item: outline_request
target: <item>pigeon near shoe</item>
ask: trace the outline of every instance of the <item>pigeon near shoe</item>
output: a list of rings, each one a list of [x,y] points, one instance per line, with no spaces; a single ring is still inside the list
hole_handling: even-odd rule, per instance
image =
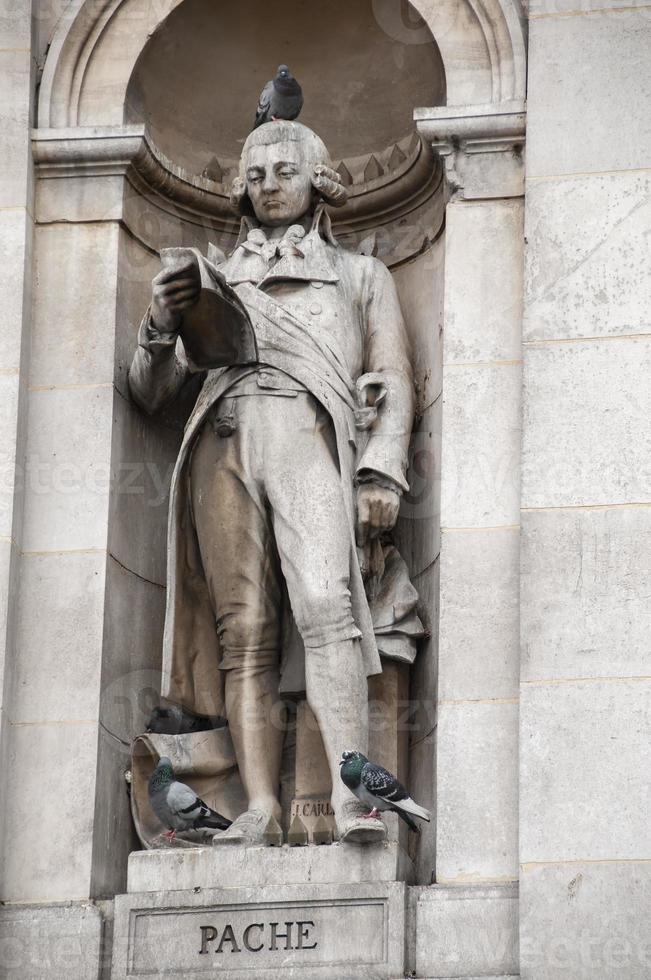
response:
[[[198,797],[195,791],[185,784],[176,780],[171,762],[168,757],[161,757],[149,780],[149,801],[153,811],[166,829],[164,836],[169,840],[173,840],[177,832],[184,832],[201,830],[212,831],[223,830],[230,826],[230,821],[214,810]]]
[[[382,820],[376,817],[368,818],[368,808],[356,800],[351,799],[345,801],[338,809],[336,815],[337,837],[340,842],[359,844],[366,844],[381,843],[385,841],[387,834],[386,827]]]
[[[365,810],[370,818],[375,818],[380,811],[395,811],[413,832],[419,833],[419,829],[413,817],[429,822],[431,818],[429,811],[415,802],[404,787],[395,776],[383,767],[370,761],[359,751],[344,751],[340,764],[341,779],[362,804],[366,804]]]

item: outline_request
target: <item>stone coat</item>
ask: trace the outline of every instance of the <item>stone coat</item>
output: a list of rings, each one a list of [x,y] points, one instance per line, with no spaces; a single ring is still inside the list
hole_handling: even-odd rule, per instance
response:
[[[311,232],[300,243],[300,253],[283,255],[273,264],[242,236],[232,255],[217,267],[206,263],[212,274],[217,270],[236,290],[251,316],[258,340],[259,362],[273,365],[301,382],[326,408],[334,423],[351,540],[351,591],[354,618],[362,634],[362,648],[367,674],[378,673],[381,668],[354,543],[355,512],[353,494],[354,479],[374,479],[406,489],[407,452],[413,419],[413,380],[406,333],[393,280],[385,265],[374,259],[344,251],[334,241],[321,211],[317,212]],[[168,586],[163,665],[163,696],[201,714],[223,714],[219,645],[189,505],[188,480],[190,452],[195,439],[210,409],[251,367],[238,366],[208,371],[186,428],[172,480],[168,532]],[[133,400],[151,414],[172,401],[191,375],[181,340],[157,334],[147,313],[140,328],[139,344],[128,376]],[[378,409],[364,407],[364,380],[372,384],[372,391],[385,393]]]

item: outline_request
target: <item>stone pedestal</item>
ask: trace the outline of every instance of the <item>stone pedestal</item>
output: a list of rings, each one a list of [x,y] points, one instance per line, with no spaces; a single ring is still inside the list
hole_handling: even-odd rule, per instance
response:
[[[416,945],[416,976],[444,980],[517,975],[519,959],[518,946],[518,890],[516,885],[500,886],[437,886],[419,891],[415,913]]]
[[[124,980],[132,976],[168,977],[175,980],[204,975],[239,980],[255,975],[258,980],[317,980],[366,980],[404,976],[407,879],[412,875],[412,864],[396,843],[367,847],[341,845],[270,848],[265,847],[154,851],[133,853],[129,863],[129,893],[116,897],[112,980]]]

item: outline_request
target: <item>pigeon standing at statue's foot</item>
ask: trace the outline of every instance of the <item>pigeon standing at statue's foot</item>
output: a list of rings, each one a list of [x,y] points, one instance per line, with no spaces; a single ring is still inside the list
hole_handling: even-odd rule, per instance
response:
[[[414,801],[396,777],[383,767],[369,761],[362,753],[351,751],[344,751],[342,755],[340,774],[343,782],[359,800],[371,808],[367,818],[376,818],[379,811],[394,811],[407,823],[411,830],[419,833],[419,828],[412,818],[414,816],[430,822],[430,813]]]

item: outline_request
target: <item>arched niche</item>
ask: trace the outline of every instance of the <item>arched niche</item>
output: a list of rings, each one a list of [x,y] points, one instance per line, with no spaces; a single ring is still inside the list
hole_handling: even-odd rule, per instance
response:
[[[173,104],[160,103],[155,85],[147,92],[147,70],[156,61],[165,68],[157,48],[200,0],[71,0],[52,40],[42,79],[35,149],[40,175],[50,177],[47,199],[71,220],[66,209],[73,205],[88,223],[116,213],[122,224],[117,261],[116,388],[126,392],[125,374],[135,341],[137,318],[145,308],[161,244],[193,243],[202,246],[223,226],[228,167],[221,182],[202,170],[211,165],[209,142],[183,146],[201,131],[184,129],[177,114],[195,99],[197,79],[176,78]],[[495,140],[493,110],[509,122],[513,104],[524,98],[525,76],[524,37],[517,0],[415,0],[411,6],[396,0],[364,0],[377,28],[364,34],[364,42],[377,38],[379,49],[400,51],[416,76],[376,120],[386,124],[381,147],[369,142],[373,120],[349,119],[339,105],[321,119],[306,106],[305,121],[320,129],[339,159],[370,161],[371,154],[388,170],[376,177],[363,172],[354,193],[336,232],[357,237],[371,227],[411,228],[414,209],[435,198],[441,206],[437,231],[442,225],[444,194],[433,194],[432,183],[441,173],[422,140],[410,142],[412,129],[404,107],[446,105],[464,107],[450,114],[450,173],[454,176],[455,153],[460,144],[458,115],[470,128],[493,167],[502,136]],[[401,535],[414,579],[435,620],[438,597],[439,503],[441,420],[443,294],[462,266],[458,249],[456,267],[448,252],[450,221],[444,237],[409,242],[407,258],[393,263],[410,330],[417,367],[418,417],[416,432],[418,494],[409,504],[415,520],[405,520]],[[150,573],[138,565],[145,541],[163,541],[163,516],[140,513],[133,498],[123,495],[111,515],[114,528],[133,528],[132,538],[119,549],[121,565],[145,577]],[[411,759],[415,793],[428,805],[433,804],[433,716],[424,710],[419,714]],[[116,444],[126,460],[142,458],[151,436],[125,397],[116,428]],[[429,652],[416,661],[415,690],[435,690],[435,628]],[[421,836],[419,881],[430,881],[435,840],[433,827]],[[215,155],[233,161],[239,138],[232,121],[215,142]],[[303,73],[300,60],[288,59],[308,90],[332,99],[332,74],[319,94],[317,69]],[[326,36],[333,30],[326,11],[349,9],[334,3],[308,6],[314,13],[314,33]],[[129,178],[119,183],[117,212],[104,205],[104,176]],[[273,67],[266,58],[258,59],[250,90],[256,96]],[[175,446],[151,450],[157,467],[172,462]],[[57,195],[65,177],[80,177],[78,194]],[[211,0],[216,19],[223,7],[222,25],[236,17],[228,5]],[[405,156],[392,171],[389,159],[396,144]],[[475,120],[490,116],[490,132],[476,131]],[[255,105],[248,102],[236,109],[247,122]],[[121,807],[121,817],[128,826],[125,803],[110,797],[110,806]],[[128,620],[125,616],[122,646],[128,647]],[[156,132],[153,141],[144,135],[143,122]],[[284,4],[285,17],[291,18],[294,4]],[[435,118],[432,138],[442,143]],[[155,558],[161,566],[165,557],[161,545]],[[97,892],[110,893],[110,881]],[[464,211],[454,208],[457,224]],[[386,102],[386,87],[376,104]],[[497,197],[490,186],[486,200]],[[419,176],[412,187],[405,178]],[[513,238],[523,239],[518,225]],[[151,233],[147,219],[156,217]],[[109,600],[117,604],[116,589]]]
[[[71,0],[59,23],[48,52],[40,88],[38,115],[38,127],[102,126],[123,124],[127,115],[127,89],[137,61],[148,40],[184,0]],[[414,6],[440,50],[446,78],[447,105],[499,103],[525,97],[525,39],[519,0],[414,0]],[[408,4],[389,0],[371,0],[374,19],[385,35],[406,45],[422,44],[422,27],[411,19]],[[323,12],[328,8],[323,5],[314,8],[314,34],[326,35],[332,28]],[[425,104],[436,104],[436,91]],[[222,5],[215,4],[216,18]]]
[[[322,30],[315,30],[313,4],[304,1],[288,6],[285,0],[249,0],[245,3],[225,5],[217,17],[213,0],[184,0],[149,39],[136,62],[126,93],[125,123],[144,122],[156,146],[170,159],[193,175],[212,170],[211,177],[226,178],[225,169],[237,165],[243,142],[250,129],[259,93],[279,62],[287,62],[303,86],[305,102],[300,121],[320,132],[335,162],[378,156],[412,133],[414,105],[445,103],[445,77],[440,53],[424,22],[411,10],[412,29],[403,37],[397,29],[390,33],[377,21],[373,0],[327,0],[318,7]],[[349,162],[347,170],[355,170],[355,162]]]
[[[407,21],[379,23],[375,0],[324,0],[318,11],[324,30],[315,31],[313,5],[304,0],[289,7],[281,0],[247,0],[246,4],[225,6],[218,17],[212,0],[183,0],[149,38],[134,67],[127,89],[124,111],[126,125],[144,125],[157,158],[171,162],[188,187],[210,194],[209,203],[195,195],[194,210],[211,216],[221,247],[232,246],[236,231],[229,203],[230,187],[238,169],[241,147],[250,129],[259,93],[279,61],[288,61],[304,88],[305,102],[300,120],[320,132],[349,190],[348,205],[332,214],[338,236],[347,246],[357,248],[365,237],[374,236],[373,250],[392,266],[426,249],[441,229],[443,214],[442,174],[429,147],[415,133],[412,107],[428,100],[440,105],[445,99],[445,75],[440,53],[424,21],[411,5],[405,4]],[[172,182],[163,192],[174,201],[180,199],[178,183]]]

